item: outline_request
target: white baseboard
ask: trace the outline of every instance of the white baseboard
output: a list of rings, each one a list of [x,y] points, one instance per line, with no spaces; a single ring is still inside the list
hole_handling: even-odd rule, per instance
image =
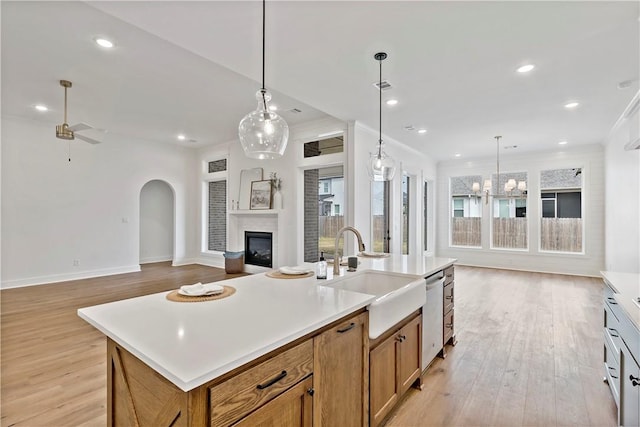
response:
[[[139,262],[140,264],[144,264],[160,262],[172,261],[173,258],[172,255],[166,255],[164,256],[159,256],[153,257],[141,258]]]
[[[133,265],[104,269],[86,271],[74,273],[69,273],[18,279],[3,281],[0,286],[1,289],[6,289],[53,283],[97,277],[136,272],[140,271],[140,265]]]
[[[225,269],[225,260],[223,256],[209,255],[211,256],[201,256],[197,259],[196,263],[202,265]]]
[[[180,258],[176,259],[173,259],[172,266],[181,266],[193,264],[197,264],[199,263],[197,258]]]

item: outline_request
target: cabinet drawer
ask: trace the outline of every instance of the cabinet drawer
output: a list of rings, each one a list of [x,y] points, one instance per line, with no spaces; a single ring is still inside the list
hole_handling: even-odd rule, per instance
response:
[[[444,286],[443,297],[443,313],[448,313],[454,306],[454,288],[453,284],[449,284],[449,285]]]
[[[444,269],[445,279],[445,285],[452,283],[454,280],[454,266],[450,266]]]
[[[614,353],[606,342],[603,348],[604,348],[604,358],[605,378],[606,378],[617,406],[619,406],[619,400],[620,370],[619,363],[617,353],[615,358]]]
[[[451,310],[451,311],[445,314],[444,319],[443,339],[443,343],[445,343],[453,336],[454,332],[454,309]]]
[[[211,420],[210,426],[227,426],[231,424],[277,396],[313,372],[313,344],[311,339],[301,344],[283,352],[247,370],[228,380],[209,389],[209,396]]]
[[[619,354],[620,348],[622,341],[620,334],[620,324],[617,319],[613,314],[609,305],[606,301],[604,304],[604,326],[603,330],[604,334],[604,338],[610,346],[616,360],[619,360]]]

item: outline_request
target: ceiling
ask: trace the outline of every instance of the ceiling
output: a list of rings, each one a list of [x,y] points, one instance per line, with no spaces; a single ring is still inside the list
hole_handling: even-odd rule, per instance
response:
[[[558,141],[567,140],[570,146],[601,143],[638,88],[640,56],[639,2],[453,1],[271,1],[267,3],[266,38],[266,85],[273,93],[273,99],[289,126],[329,116],[344,120],[357,120],[372,128],[378,129],[378,63],[372,56],[382,50],[390,55],[383,65],[383,77],[393,85],[382,98],[397,98],[397,106],[383,108],[383,133],[438,160],[453,159],[457,152],[464,159],[493,155],[495,147],[494,135],[503,135],[502,145],[517,145],[520,152],[558,150]],[[65,78],[75,83],[69,94],[69,124],[82,121],[109,130],[104,142],[119,135],[196,147],[236,140],[238,121],[255,107],[254,95],[261,81],[261,2],[249,1],[27,2],[2,1],[2,113],[55,124],[61,122],[63,92],[57,81]],[[99,48],[92,40],[103,35],[117,43],[111,51]],[[537,67],[528,74],[517,73],[515,69],[530,62]],[[41,114],[32,108],[36,103],[44,103],[52,110]],[[562,105],[574,100],[581,104],[570,111]],[[618,83],[631,80],[630,88],[618,89]],[[428,129],[427,134],[417,134],[418,127]],[[182,132],[188,141],[175,139]]]

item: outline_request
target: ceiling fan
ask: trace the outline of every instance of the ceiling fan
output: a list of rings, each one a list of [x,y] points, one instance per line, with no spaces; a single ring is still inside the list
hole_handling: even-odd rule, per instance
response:
[[[93,129],[93,127],[85,123],[80,123],[70,126],[67,123],[67,89],[72,87],[72,82],[65,80],[60,80],[60,84],[64,89],[65,94],[64,99],[64,122],[60,125],[56,125],[56,137],[60,139],[73,140],[76,138],[92,144],[97,144],[103,142],[77,133],[84,130]]]

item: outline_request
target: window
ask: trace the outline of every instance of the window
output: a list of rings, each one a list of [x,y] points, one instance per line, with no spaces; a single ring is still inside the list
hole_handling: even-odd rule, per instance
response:
[[[523,181],[527,181],[527,172],[510,173],[500,174],[500,179],[498,183],[496,174],[492,176],[492,188],[494,188],[497,194],[493,197],[492,210],[492,238],[491,247],[502,249],[528,249],[528,234],[527,203],[526,194],[521,194],[516,189],[516,194],[505,194],[504,189],[506,183],[508,179],[514,179],[518,182]]]
[[[410,206],[409,202],[410,198],[410,177],[406,175],[403,175],[402,184],[402,250],[401,254],[409,254],[409,218]]]
[[[342,135],[322,140],[309,142],[304,144],[304,148],[303,150],[305,158],[314,157],[331,154],[337,153],[341,153],[344,151],[344,147],[343,136]]]
[[[375,181],[371,183],[372,198],[372,236],[371,240],[372,244],[372,250],[376,252],[382,252],[389,253],[390,249],[389,245],[390,239],[390,181]]]
[[[458,177],[451,177],[450,182],[451,204],[451,246],[460,246],[481,247],[481,231],[482,201],[472,190],[473,182],[482,182],[482,176],[462,176]]]
[[[338,230],[344,226],[344,218],[342,214],[342,207],[345,203],[344,192],[344,172],[342,166],[320,168],[304,170],[304,262],[315,262],[319,259],[320,251],[324,252],[326,258],[333,258],[335,238]]]
[[[541,186],[541,220],[540,249],[544,251],[573,252],[582,252],[583,230],[582,207],[582,168],[569,168],[565,169],[545,170],[541,172],[540,178]]]
[[[429,204],[428,201],[428,189],[429,185],[427,181],[424,182],[423,203],[423,209],[424,207],[423,216],[423,225],[424,251],[429,251],[428,233],[429,227],[429,219],[428,208]]]
[[[206,212],[207,216],[206,220],[207,228],[204,247],[210,251],[225,251],[227,238],[227,182],[226,178],[227,172],[227,159],[220,159],[208,162],[206,170],[208,173],[205,183],[206,193]]]
[[[208,189],[209,187],[208,220],[208,250],[213,251],[226,251],[226,198],[227,184],[226,180],[209,182]]]

